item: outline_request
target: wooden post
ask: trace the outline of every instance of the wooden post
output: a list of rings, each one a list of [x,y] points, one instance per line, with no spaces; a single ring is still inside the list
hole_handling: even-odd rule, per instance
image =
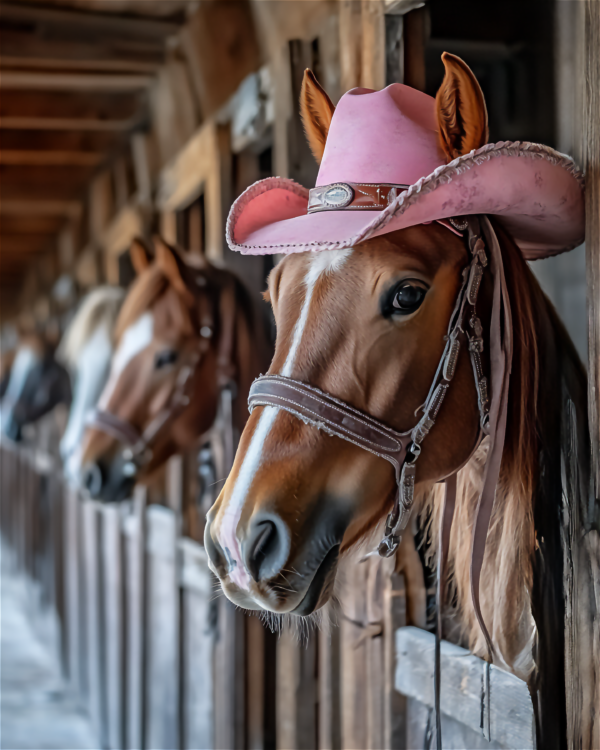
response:
[[[297,750],[313,750],[317,745],[317,683],[316,679],[317,657],[317,637],[315,633],[311,633],[300,642],[295,634],[285,627],[277,644],[277,748],[293,748]]]
[[[145,745],[148,750],[160,750],[179,747],[180,722],[179,717],[179,590],[177,560],[177,516],[172,510],[158,505],[151,505],[146,512],[147,531],[146,544],[147,583],[146,618],[146,674]]]
[[[99,547],[100,543],[99,512],[97,504],[93,501],[83,500],[81,504],[83,538],[82,543],[84,571],[84,582],[87,635],[86,642],[88,662],[88,703],[91,722],[96,735],[104,746],[105,740],[105,708],[103,699],[104,693],[102,639],[101,572],[99,561],[100,555]]]
[[[214,683],[213,664],[216,618],[216,603],[213,599],[213,577],[209,570],[206,552],[201,545],[189,539],[180,539],[179,546],[182,558],[181,584],[182,588],[181,635],[182,732],[181,745],[184,750],[193,750],[216,747],[214,727]]]
[[[121,526],[121,510],[119,504],[102,507],[103,528],[102,541],[102,576],[104,612],[104,654],[105,676],[106,735],[108,748],[119,750],[124,746],[124,623],[123,572]]]
[[[126,646],[126,684],[125,688],[126,722],[125,728],[126,740],[125,747],[129,750],[141,750],[144,746],[144,659],[145,647],[144,643],[145,623],[144,611],[145,573],[145,534],[146,488],[139,485],[134,490],[132,514],[124,521],[125,551],[126,630],[125,634]]]
[[[318,724],[319,731],[318,744],[319,750],[339,750],[341,746],[340,680],[340,634],[339,627],[331,621],[332,603],[327,603],[324,608],[324,622],[318,634],[318,659],[319,693]]]
[[[219,595],[217,602],[217,642],[214,653],[215,707],[215,747],[221,750],[233,750],[244,746],[245,706],[245,671],[244,667],[245,617],[224,595]]]
[[[384,661],[384,698],[383,715],[384,727],[383,732],[384,740],[383,747],[393,750],[408,750],[406,743],[406,698],[396,691],[394,683],[395,679],[396,658],[395,635],[397,629],[406,626],[406,598],[404,576],[393,571],[389,572],[385,580],[383,613]]]

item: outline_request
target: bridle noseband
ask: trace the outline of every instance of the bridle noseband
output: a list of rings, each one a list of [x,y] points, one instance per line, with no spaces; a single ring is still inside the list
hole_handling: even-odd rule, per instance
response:
[[[273,406],[291,413],[307,424],[352,443],[390,462],[394,467],[397,489],[394,505],[386,520],[385,531],[377,552],[383,557],[390,557],[399,546],[401,532],[405,529],[413,507],[416,465],[425,439],[433,427],[455,372],[461,345],[461,338],[467,338],[478,397],[481,430],[477,445],[488,429],[489,415],[488,383],[483,371],[481,357],[483,350],[482,326],[476,311],[476,303],[484,269],[488,264],[484,242],[479,234],[472,232],[469,238],[470,263],[463,271],[461,287],[449,323],[445,347],[426,400],[421,409],[422,417],[413,429],[402,433],[395,431],[379,420],[354,408],[317,388],[293,379],[277,375],[262,376],[255,380],[250,390],[248,401],[251,412],[256,406]]]
[[[123,419],[107,410],[95,409],[85,422],[88,426],[111,436],[124,445],[122,454],[131,477],[152,460],[152,449],[158,438],[171,423],[183,413],[192,400],[195,375],[209,347],[214,331],[214,318],[210,301],[204,290],[208,282],[205,274],[197,273],[195,294],[199,308],[198,345],[178,373],[168,402],[152,419],[141,432],[131,422]],[[236,303],[234,281],[230,278],[220,287],[218,303],[219,327],[219,338],[217,346],[217,383],[221,391],[227,388],[235,389],[232,381],[235,374],[232,356],[236,313]]]

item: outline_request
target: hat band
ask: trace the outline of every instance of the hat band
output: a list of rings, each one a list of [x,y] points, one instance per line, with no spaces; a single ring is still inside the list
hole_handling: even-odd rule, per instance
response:
[[[383,183],[379,184],[369,183],[344,183],[340,182],[324,186],[320,186],[309,190],[308,213],[336,210],[383,210],[395,200],[399,193],[408,189],[409,185]]]

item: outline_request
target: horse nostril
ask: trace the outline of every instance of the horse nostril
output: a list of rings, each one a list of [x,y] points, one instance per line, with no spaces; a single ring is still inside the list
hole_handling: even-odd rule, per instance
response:
[[[264,579],[271,578],[279,572],[285,561],[287,551],[285,541],[285,534],[278,528],[278,524],[273,520],[262,519],[252,524],[248,538],[244,546],[244,561],[247,569],[253,579],[257,582]]]
[[[89,493],[92,498],[98,498],[102,490],[104,480],[102,471],[99,465],[95,463],[91,463],[86,465],[83,470],[82,477],[82,483],[84,487]]]
[[[212,564],[219,575],[224,575],[226,574],[224,558],[220,550],[220,549],[214,541],[210,530],[211,522],[207,519],[204,536],[204,546],[207,554]]]

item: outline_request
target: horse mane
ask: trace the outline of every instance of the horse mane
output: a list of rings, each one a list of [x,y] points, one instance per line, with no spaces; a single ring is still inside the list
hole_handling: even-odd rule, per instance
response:
[[[562,371],[569,367],[576,389],[585,394],[585,371],[571,342],[554,309],[514,242],[496,221],[494,225],[502,253],[513,322],[513,359],[509,395],[506,438],[495,505],[488,535],[480,588],[482,612],[496,647],[498,662],[524,679],[530,679],[535,669],[535,650],[539,637],[539,621],[533,618],[535,589],[534,571],[539,564],[540,546],[549,542],[539,524],[539,514],[559,518],[559,510],[548,507],[560,502],[560,440],[560,411],[562,407],[560,395]],[[471,537],[476,508],[483,481],[483,471],[490,441],[486,438],[465,467],[459,472],[457,500],[449,550],[449,594],[447,601],[452,602],[451,612],[445,614],[447,633],[484,658],[487,652],[484,639],[473,610],[470,585]],[[422,492],[422,510],[429,546],[426,557],[434,562],[444,487],[438,485]],[[558,497],[549,497],[545,488],[541,491],[542,475],[548,473],[549,460],[558,464]],[[561,558],[549,565],[560,565],[560,582],[562,586],[562,562]]]
[[[57,350],[55,358],[66,367],[72,369],[76,367],[78,358],[82,349],[97,329],[102,326],[106,328],[111,336],[117,316],[125,295],[125,291],[119,287],[105,285],[93,290],[84,298],[64,334]]]

